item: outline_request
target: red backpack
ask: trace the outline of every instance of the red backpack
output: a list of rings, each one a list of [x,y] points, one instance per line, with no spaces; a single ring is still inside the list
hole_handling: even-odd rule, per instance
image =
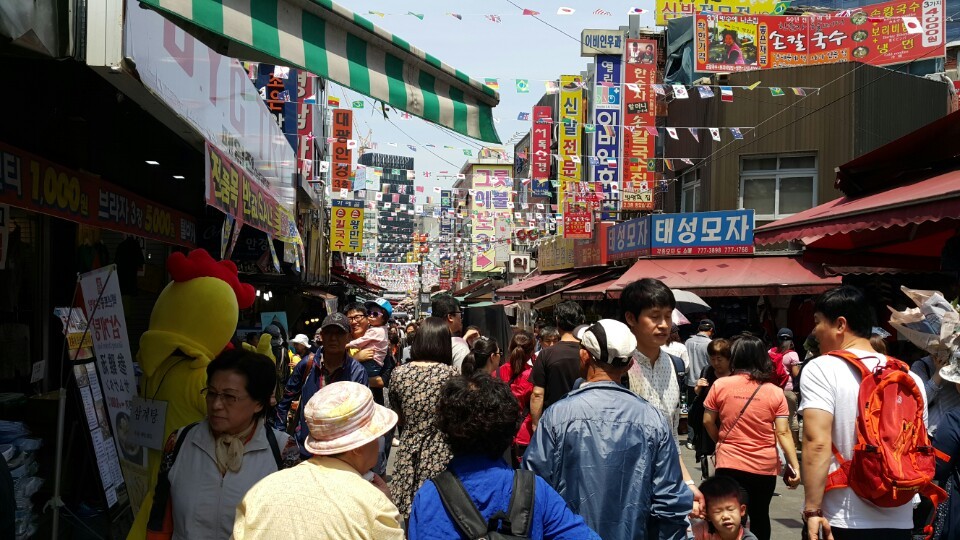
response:
[[[923,419],[924,411],[923,395],[904,362],[888,356],[886,363],[873,370],[868,369],[858,356],[846,350],[836,350],[827,354],[842,359],[855,367],[862,377],[858,400],[857,439],[851,460],[845,461],[834,444],[832,450],[840,467],[828,476],[825,491],[848,486],[859,497],[879,507],[896,507],[906,504],[918,493],[930,498],[935,505],[945,498],[946,492],[933,483],[936,463],[935,451],[930,442]]]

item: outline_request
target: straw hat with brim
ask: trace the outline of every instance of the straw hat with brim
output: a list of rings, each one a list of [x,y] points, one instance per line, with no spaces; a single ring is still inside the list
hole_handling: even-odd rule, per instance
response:
[[[321,389],[309,400],[304,410],[304,417],[310,434],[304,443],[306,450],[315,455],[333,455],[356,449],[384,435],[397,423],[398,417],[394,411],[376,404],[369,387],[353,382],[344,381],[330,384]]]

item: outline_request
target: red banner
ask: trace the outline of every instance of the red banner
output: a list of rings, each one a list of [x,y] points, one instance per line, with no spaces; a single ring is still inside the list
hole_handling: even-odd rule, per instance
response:
[[[342,189],[352,190],[352,151],[348,146],[348,140],[353,138],[352,111],[347,109],[333,109],[333,121],[332,136],[336,138],[331,147],[331,189],[335,193]]]
[[[552,117],[551,108],[547,106],[534,106],[532,113],[533,122],[530,151],[531,177],[534,181],[549,180],[551,153],[550,149],[551,143],[551,132],[552,126],[550,122]]]
[[[741,71],[856,61],[877,66],[882,66],[940,57],[945,55],[944,0],[927,0],[921,3],[911,0],[900,0],[875,4],[837,14],[800,16],[696,14],[695,22],[696,72],[722,72]]]
[[[574,267],[579,268],[597,266],[604,266],[608,263],[607,242],[607,231],[613,224],[606,222],[600,222],[596,226],[593,236],[590,240],[576,240],[574,252]]]
[[[621,211],[648,211],[653,209],[653,189],[656,178],[656,172],[648,167],[648,161],[655,156],[655,138],[646,131],[646,126],[655,126],[657,100],[651,86],[657,83],[657,41],[648,39],[626,39],[627,50],[624,73],[623,102],[623,143],[621,203]]]
[[[188,215],[158,204],[87,173],[70,169],[14,147],[0,143],[0,204],[5,204],[91,226],[122,232],[171,244],[194,247],[196,243],[196,222]]]
[[[565,211],[563,215],[564,226],[563,237],[570,239],[591,239],[593,235],[592,219],[593,215],[591,211],[588,203],[567,203]]]

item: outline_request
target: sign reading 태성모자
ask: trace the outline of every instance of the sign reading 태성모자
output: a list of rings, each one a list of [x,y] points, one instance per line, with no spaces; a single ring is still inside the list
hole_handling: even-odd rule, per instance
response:
[[[642,257],[650,254],[650,216],[645,216],[616,224],[606,230],[607,256],[610,261]]]
[[[194,248],[196,242],[196,222],[186,214],[155,203],[85,172],[70,169],[4,143],[0,143],[0,203],[92,226],[131,234],[163,242]]]
[[[741,210],[651,215],[650,240],[651,255],[707,255],[750,254],[754,252],[753,232],[754,224],[754,209],[745,209]]]
[[[364,201],[333,199],[331,203],[331,211],[330,242],[332,251],[349,252],[355,253],[362,251],[363,239]]]
[[[612,55],[620,55],[623,53],[625,38],[625,32],[621,30],[597,29],[583,29],[581,32],[581,56]]]
[[[563,212],[571,185],[578,185],[581,181],[581,164],[580,156],[581,152],[582,102],[582,76],[562,75],[560,79],[560,85],[559,116],[560,120],[558,141],[559,169],[558,177],[559,179],[558,206]]]
[[[790,2],[782,0],[714,0],[710,1],[700,0],[656,0],[656,24],[661,25],[666,25],[668,20],[696,15],[698,13],[709,12],[729,14],[776,14],[783,13]]]
[[[530,172],[532,180],[532,187],[533,195],[537,197],[549,197],[551,192],[549,179],[550,175],[551,153],[552,112],[549,106],[534,106],[532,113],[532,122],[530,154]]]
[[[653,187],[656,180],[656,172],[649,167],[647,162],[655,156],[656,143],[655,138],[644,128],[656,125],[656,94],[651,91],[651,85],[657,82],[656,60],[657,56],[657,41],[648,39],[628,39],[624,73],[623,106],[622,112],[623,122],[623,155],[621,160],[622,174],[622,187],[620,197],[620,209],[626,211],[648,211],[653,209]]]
[[[256,181],[218,149],[208,142],[206,146],[205,165],[205,199],[208,204],[237,219],[237,231],[241,225],[248,225],[264,232],[283,242],[294,243],[301,242],[294,218],[290,212],[279,204],[268,189]]]
[[[896,0],[872,5],[838,14],[799,16],[698,14],[695,19],[695,59],[697,72],[720,72],[743,71],[856,61],[877,66],[883,66],[942,56],[945,50],[944,5],[943,0],[927,0],[921,3],[904,0]]]
[[[595,92],[593,121],[594,126],[592,170],[593,191],[602,197],[600,207],[602,211],[614,212],[618,209],[619,191],[619,174],[621,127],[621,56],[601,55],[596,57],[595,68]],[[616,216],[611,213],[602,213],[600,220],[612,220]]]

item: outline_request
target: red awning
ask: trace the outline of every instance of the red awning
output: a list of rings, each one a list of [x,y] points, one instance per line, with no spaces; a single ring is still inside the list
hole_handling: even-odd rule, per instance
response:
[[[347,284],[354,285],[376,294],[383,292],[385,288],[369,282],[362,276],[347,271],[341,268],[333,268],[333,276]]]
[[[649,277],[659,279],[672,288],[687,290],[703,297],[818,294],[841,284],[841,277],[826,277],[813,265],[792,257],[765,257],[759,256],[738,258],[642,259],[637,262],[607,290],[607,295],[612,298],[618,298],[627,285],[639,279]]]
[[[519,300],[523,302],[531,302],[533,309],[541,309],[555,305],[559,303],[563,300],[562,295],[563,292],[583,285],[609,274],[612,270],[603,270],[603,271],[587,273],[581,277],[573,280],[566,285],[551,292],[536,298],[527,300]]]
[[[569,289],[562,292],[561,297],[565,300],[603,300],[606,296],[607,290],[615,284],[618,279],[613,279],[585,287]]]
[[[789,217],[757,228],[753,234],[756,244],[767,244],[798,240],[809,245],[827,236],[900,227],[960,217],[960,169],[860,198],[843,197]]]
[[[536,287],[552,283],[572,274],[568,272],[562,272],[563,273],[542,274],[525,279],[517,283],[500,288],[496,291],[497,295],[507,297],[519,297]]]

